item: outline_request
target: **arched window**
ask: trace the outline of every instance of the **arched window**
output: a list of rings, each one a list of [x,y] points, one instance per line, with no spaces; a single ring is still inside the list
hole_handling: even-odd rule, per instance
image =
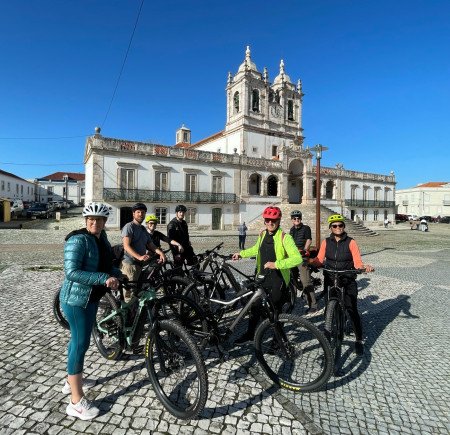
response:
[[[260,105],[259,90],[255,89],[252,92],[252,111],[255,112],[259,113],[260,109],[259,107]]]
[[[280,95],[280,91],[278,90],[277,89],[275,96],[275,102],[279,104],[280,104],[281,99]]]
[[[267,182],[267,195],[270,196],[278,196],[278,180],[276,176],[271,175],[271,176],[268,177]]]
[[[294,104],[293,100],[288,100],[288,120],[294,121]]]
[[[239,107],[239,92],[235,92],[233,99],[234,111],[236,113],[238,113],[240,108]]]

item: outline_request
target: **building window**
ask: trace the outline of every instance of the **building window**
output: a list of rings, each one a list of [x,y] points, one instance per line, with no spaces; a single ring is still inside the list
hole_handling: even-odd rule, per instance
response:
[[[16,184],[16,194],[19,194],[19,184]]]
[[[11,191],[11,187],[10,182],[7,182],[7,191]]]
[[[135,171],[134,169],[130,169],[124,168],[120,167],[122,168],[119,168],[119,187],[122,189],[127,189],[127,190],[136,188],[135,187]]]
[[[158,191],[167,191],[168,189],[168,172],[164,172],[156,171],[155,174],[155,190]]]
[[[378,221],[379,212],[378,210],[374,210],[373,216],[373,220],[376,221]]]
[[[54,191],[54,190],[53,186],[49,186],[47,189],[47,191],[49,195],[53,195]],[[65,189],[64,187],[63,190]]]
[[[4,191],[5,189],[5,181],[3,180],[1,180],[1,190]]]
[[[83,187],[81,188],[80,189],[80,195],[83,196],[85,195],[85,188]]]
[[[197,189],[196,190],[197,180],[197,175],[195,174],[186,174],[186,192],[191,193],[195,193]]]
[[[294,105],[293,100],[288,100],[288,120],[294,121]]]
[[[189,224],[196,224],[197,222],[197,209],[195,208],[187,208],[187,211],[185,215],[185,221]]]
[[[367,220],[367,216],[368,214],[367,210],[363,210],[362,213],[362,220],[366,221]]]
[[[212,192],[215,193],[222,193],[223,191],[223,177],[221,176],[213,176],[212,183]]]
[[[255,89],[252,92],[252,111],[258,113],[259,113],[260,109],[259,107],[260,105],[259,90]]]
[[[156,207],[155,210],[155,214],[158,219],[160,224],[165,225],[167,224],[167,209],[162,207]]]
[[[240,106],[239,97],[239,92],[235,92],[233,99],[234,113],[238,113],[240,109],[239,104]]]
[[[23,197],[23,189],[24,191],[23,187],[25,186],[21,185],[20,188],[21,194]]]
[[[272,157],[277,157],[278,155],[278,146],[276,145],[272,145]]]

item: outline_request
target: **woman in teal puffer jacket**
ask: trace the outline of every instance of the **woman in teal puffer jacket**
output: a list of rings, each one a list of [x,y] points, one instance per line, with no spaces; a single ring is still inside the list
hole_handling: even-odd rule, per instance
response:
[[[121,276],[121,272],[112,266],[112,251],[104,229],[109,212],[108,207],[101,203],[92,202],[85,207],[82,214],[86,221],[86,228],[72,232],[67,236],[64,251],[64,262],[65,278],[60,293],[61,307],[69,323],[71,334],[68,350],[68,362],[67,366],[68,376],[63,388],[63,393],[71,394],[71,398],[66,409],[67,414],[85,420],[91,419],[99,415],[99,409],[85,398],[83,389],[95,385],[95,381],[83,380],[84,358],[90,342],[90,338],[98,307],[98,303],[109,287],[115,289],[119,284],[117,277]]]

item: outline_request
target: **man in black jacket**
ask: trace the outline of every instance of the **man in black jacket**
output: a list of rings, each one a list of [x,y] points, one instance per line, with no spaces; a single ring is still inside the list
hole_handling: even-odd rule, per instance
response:
[[[188,225],[184,218],[187,208],[183,205],[177,205],[175,209],[176,216],[169,222],[167,229],[167,235],[169,239],[174,240],[180,244],[183,249],[183,253],[181,254],[171,246],[173,256],[175,265],[180,266],[186,261],[188,265],[195,264],[196,260],[195,256],[189,237]]]
[[[291,212],[291,218],[293,225],[290,230],[290,234],[293,238],[295,243],[301,254],[304,262],[299,266],[300,278],[302,284],[309,308],[308,312],[313,313],[317,311],[317,303],[312,282],[310,270],[306,261],[309,254],[309,250],[312,240],[311,230],[310,227],[302,223],[302,214],[298,209]]]

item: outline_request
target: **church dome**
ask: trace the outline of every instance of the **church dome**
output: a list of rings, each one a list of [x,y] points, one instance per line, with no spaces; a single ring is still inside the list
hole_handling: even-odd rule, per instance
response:
[[[280,65],[280,70],[279,74],[275,77],[274,82],[274,84],[280,84],[283,82],[292,84],[290,77],[285,73],[284,66],[284,62],[285,61],[281,60]]]
[[[246,51],[246,56],[244,61],[240,66],[238,70],[238,74],[240,72],[244,72],[248,70],[252,70],[253,71],[258,72],[256,65],[251,59],[250,54],[250,48],[248,45]]]

